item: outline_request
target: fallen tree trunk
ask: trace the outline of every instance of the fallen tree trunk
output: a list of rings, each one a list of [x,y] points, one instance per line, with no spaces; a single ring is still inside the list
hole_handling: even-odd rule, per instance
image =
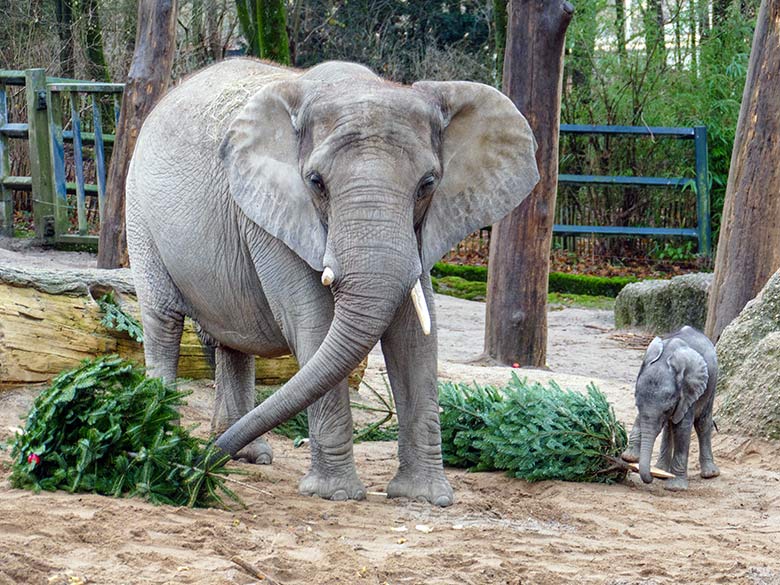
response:
[[[140,313],[130,270],[61,270],[57,271],[0,267],[0,388],[47,382],[64,370],[75,367],[81,360],[105,354],[115,353],[143,364],[143,346],[124,333],[106,328],[101,322],[103,314],[95,300],[112,290],[125,311],[137,318]],[[182,340],[178,374],[181,378],[200,379],[214,376],[192,322],[187,320]],[[284,383],[298,371],[298,364],[292,355],[275,358],[256,358],[256,379],[258,383],[271,385]],[[364,365],[350,377],[350,386],[357,387]]]

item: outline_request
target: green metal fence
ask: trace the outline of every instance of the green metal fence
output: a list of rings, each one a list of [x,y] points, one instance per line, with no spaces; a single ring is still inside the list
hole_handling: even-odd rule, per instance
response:
[[[68,79],[46,77],[44,69],[30,69],[23,71],[0,70],[0,234],[10,236],[14,235],[13,190],[30,191],[33,195],[33,215],[36,237],[50,243],[96,243],[98,236],[89,234],[88,209],[97,209],[98,217],[102,215],[105,193],[108,148],[114,143],[115,135],[103,131],[104,122],[108,119],[115,130],[123,84],[94,83]],[[31,176],[10,176],[9,146],[11,140],[27,140]],[[27,122],[10,122],[8,94],[12,87],[24,87],[25,105]],[[86,183],[85,166],[89,160],[94,166],[95,183]],[[73,181],[68,181],[66,170],[66,144],[71,145],[67,150],[71,156]]]

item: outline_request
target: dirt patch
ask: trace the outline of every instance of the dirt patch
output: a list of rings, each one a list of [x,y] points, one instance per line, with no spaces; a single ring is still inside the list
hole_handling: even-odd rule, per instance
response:
[[[138,583],[247,584],[261,582],[233,560],[234,556],[283,584],[562,584],[644,584],[679,583],[780,584],[780,445],[722,433],[715,436],[715,454],[723,475],[709,482],[699,479],[696,448],[692,449],[690,491],[676,494],[664,491],[660,482],[645,487],[635,476],[623,484],[610,486],[559,482],[528,483],[498,474],[446,470],[456,494],[456,505],[443,510],[415,502],[389,500],[373,494],[364,502],[335,503],[297,495],[297,483],[308,467],[308,451],[273,435],[274,465],[265,468],[239,464],[251,473],[237,489],[247,505],[246,510],[190,510],[84,494],[38,494],[9,488],[8,451],[0,452],[0,583],[67,583],[69,574],[92,583]],[[608,395],[620,419],[630,424],[634,414],[632,387],[645,346],[634,337],[616,337],[609,312],[566,309],[550,313],[549,370],[520,370],[520,375],[581,389],[592,380]],[[484,304],[437,296],[441,378],[504,384],[512,369],[474,365],[481,352]],[[395,442],[356,444],[355,451],[359,474],[370,491],[382,492],[396,470]],[[34,398],[36,387],[0,393],[0,442],[7,441]],[[198,423],[207,430],[213,392],[208,383],[190,383],[193,393],[183,413],[184,424]],[[382,362],[377,351],[370,356],[369,379],[381,384]],[[417,525],[429,526],[431,532],[416,530]]]

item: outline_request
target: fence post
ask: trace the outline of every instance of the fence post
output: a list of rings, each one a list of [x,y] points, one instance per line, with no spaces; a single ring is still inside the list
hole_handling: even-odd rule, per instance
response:
[[[31,168],[33,203],[33,210],[36,238],[43,240],[53,237],[53,220],[54,198],[48,122],[46,76],[45,69],[38,68],[25,70],[25,86],[27,110],[29,129],[29,148]]]
[[[8,150],[8,138],[0,131],[0,235],[4,235],[12,238],[14,234],[13,201],[11,189],[6,189],[3,183],[4,179],[10,174],[10,162]],[[8,111],[5,85],[0,82],[0,129],[8,122]]]
[[[707,130],[705,126],[696,126],[694,129],[696,184],[697,208],[697,226],[699,246],[699,253],[708,258],[712,255],[710,204],[707,137]]]

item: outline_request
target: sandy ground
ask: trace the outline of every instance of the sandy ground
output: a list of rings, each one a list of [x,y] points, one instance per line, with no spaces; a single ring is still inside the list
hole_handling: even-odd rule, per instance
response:
[[[715,437],[715,455],[723,475],[707,482],[699,478],[695,446],[692,451],[690,491],[681,493],[664,492],[661,481],[645,487],[634,475],[623,484],[610,486],[556,482],[527,483],[497,474],[446,470],[456,492],[456,505],[446,509],[371,495],[363,502],[336,503],[297,495],[297,483],[309,464],[306,448],[294,449],[288,439],[271,436],[276,458],[270,467],[243,466],[251,472],[238,489],[248,508],[231,511],[182,509],[91,495],[39,494],[9,488],[8,453],[0,451],[0,584],[66,582],[69,574],[93,583],[149,583],[246,584],[262,582],[234,561],[240,560],[283,584],[484,584],[650,584],[673,583],[780,584],[780,446],[722,433]],[[610,312],[575,309],[550,311],[549,371],[520,370],[520,375],[581,389],[592,380],[607,393],[620,419],[629,425],[633,418],[632,384],[642,355],[643,336],[614,333]],[[512,369],[474,365],[482,346],[484,304],[437,296],[441,378],[504,384]],[[395,442],[356,444],[355,451],[359,474],[370,491],[382,492],[396,470]],[[35,396],[36,387],[0,393],[0,442],[6,441]],[[208,426],[212,396],[209,383],[191,383],[193,393],[182,419]],[[381,383],[382,356],[375,351],[369,359],[369,380]],[[19,253],[0,249],[0,263],[19,260]],[[25,260],[51,264],[50,256],[24,254]],[[82,265],[93,260],[68,256],[61,262]],[[418,531],[416,525],[431,527],[432,532]]]

